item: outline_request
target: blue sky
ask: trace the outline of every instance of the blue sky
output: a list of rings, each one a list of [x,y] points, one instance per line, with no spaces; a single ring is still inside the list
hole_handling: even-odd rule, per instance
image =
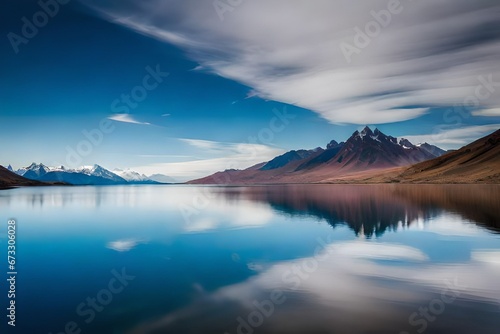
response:
[[[406,136],[415,141],[427,141],[445,148],[457,148],[498,128],[500,123],[500,77],[498,56],[500,49],[499,5],[489,1],[449,1],[453,6],[433,7],[432,3],[402,4],[401,11],[372,38],[369,45],[346,57],[345,45],[355,46],[356,27],[364,28],[374,17],[371,12],[387,9],[387,1],[361,2],[355,6],[345,1],[319,1],[313,5],[306,1],[242,1],[239,6],[214,8],[213,1],[72,1],[59,7],[58,13],[49,19],[27,43],[12,46],[12,33],[22,37],[23,17],[31,21],[42,9],[36,1],[22,0],[4,5],[0,26],[3,37],[0,46],[0,142],[2,146],[0,164],[21,167],[36,161],[49,165],[98,164],[108,168],[131,168],[148,174],[161,173],[185,180],[228,168],[244,168],[290,149],[324,147],[331,140],[343,141],[354,131],[365,125],[372,125],[393,136]],[[486,97],[472,107],[463,108],[478,93]],[[157,83],[150,73],[156,69],[167,74]],[[494,82],[492,91],[480,87],[485,80]],[[103,132],[100,126],[102,120],[108,120],[108,132]],[[84,131],[95,134],[94,143],[89,143]],[[127,95],[141,97],[128,103],[122,98]]]

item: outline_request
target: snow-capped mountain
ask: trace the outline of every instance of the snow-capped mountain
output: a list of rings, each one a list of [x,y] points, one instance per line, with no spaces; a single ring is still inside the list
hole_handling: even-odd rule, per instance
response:
[[[376,128],[373,132],[369,127],[365,127],[361,132],[357,131],[348,139],[342,149],[331,163],[335,165],[340,164],[343,169],[360,170],[401,166],[408,165],[430,159],[437,157],[436,156],[414,145],[409,141],[403,138],[398,141],[397,138],[385,134]]]
[[[197,180],[193,180],[192,183],[217,183],[224,179],[229,183],[278,183],[315,182],[320,181],[324,178],[335,177],[374,170],[379,170],[406,166],[435,158],[443,154],[443,150],[428,144],[418,146],[403,138],[399,139],[385,134],[378,129],[372,130],[368,126],[360,131],[356,131],[344,142],[339,143],[333,139],[325,149],[313,150],[294,150],[277,157],[268,162],[258,164],[264,166],[258,169],[253,167],[243,170],[228,170]]]
[[[30,166],[17,170],[16,173],[17,174],[21,176],[25,177],[29,179],[36,179],[44,175],[45,174],[50,171],[50,168],[42,164],[37,164],[33,162]]]
[[[362,131],[355,131],[351,137],[345,142],[339,143],[333,141],[328,144],[325,151],[312,159],[307,160],[296,169],[296,171],[307,170],[318,167],[325,163],[336,169],[349,170],[362,170],[395,166],[394,167],[406,165],[434,158],[438,155],[412,144],[409,140],[402,138],[398,141],[397,138],[385,134],[376,128],[373,132],[369,127],[365,127]],[[439,148],[435,147],[438,153]]]
[[[178,181],[171,177],[163,174],[152,174],[154,175],[150,175],[149,178],[154,181],[161,183],[177,183]]]
[[[145,175],[129,169],[125,170],[119,169],[114,169],[112,172],[128,181],[149,181],[150,179]]]
[[[153,180],[145,175],[129,169],[125,170],[118,169],[114,169],[113,172],[114,173],[119,176],[126,180],[127,182],[137,184],[153,184],[162,183],[157,181]]]
[[[77,185],[101,185],[124,184],[149,184],[172,183],[172,179],[167,176],[159,174],[154,175],[157,179],[152,178],[129,169],[125,170],[117,169],[111,171],[101,166],[96,164],[92,166],[84,166],[73,169],[69,169],[64,166],[50,167],[43,164],[32,163],[30,166],[18,169],[15,173],[28,179],[47,182],[62,182]],[[8,166],[13,170],[10,165]]]
[[[28,179],[49,182],[62,182],[77,185],[98,185],[121,184],[127,184],[126,180],[104,168],[98,165],[87,167],[87,166],[75,169],[68,169],[63,166],[55,167],[49,167],[42,164],[32,163],[30,166],[18,169],[15,173]]]
[[[16,171],[15,172],[10,164],[9,165],[7,169],[8,169],[12,171],[21,176],[24,176],[28,178],[35,178],[40,177],[46,174],[47,173],[57,171],[68,171],[70,170],[66,170],[64,166],[54,167],[49,167],[41,163],[37,164],[33,162],[30,166],[21,168]]]
[[[123,183],[127,180],[112,172],[96,164],[92,166],[85,166],[75,169],[75,172],[84,174],[89,176],[98,177],[106,179],[111,180],[117,183]]]
[[[420,143],[415,146],[419,147],[421,149],[425,150],[430,153],[438,157],[443,155],[448,152],[444,150],[434,145],[433,145],[426,143]]]

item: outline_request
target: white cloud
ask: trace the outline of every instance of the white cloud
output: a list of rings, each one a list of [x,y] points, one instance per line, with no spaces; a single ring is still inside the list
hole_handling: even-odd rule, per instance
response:
[[[113,250],[120,252],[125,252],[129,251],[134,248],[139,244],[143,242],[142,241],[133,239],[127,239],[123,240],[120,240],[114,241],[107,243],[106,247]]]
[[[129,114],[113,114],[108,117],[108,119],[120,122],[136,124],[148,125],[152,125],[149,123],[145,122],[141,122],[136,120]]]
[[[389,25],[348,63],[340,47],[342,42],[353,43],[355,26],[363,29],[367,23],[374,20],[370,12],[384,10],[388,4],[387,0],[359,1],[355,3],[345,0],[316,0],[313,6],[309,0],[251,0],[225,14],[222,22],[210,1],[187,0],[179,2],[157,0],[143,1],[125,0],[121,2],[82,0],[107,19],[144,34],[183,48],[203,69],[251,87],[251,92],[264,99],[280,101],[313,110],[332,123],[374,124],[401,121],[415,118],[427,113],[430,107],[463,104],[467,97],[475,95],[479,83],[478,76],[492,74],[495,82],[500,82],[500,42],[498,14],[500,5],[497,1],[441,0],[439,7],[432,1],[402,1],[402,13],[393,16]],[[479,108],[494,110],[500,106],[500,91],[497,86],[495,91],[481,102]]]
[[[229,144],[218,142],[206,140],[192,139],[181,139],[183,138],[179,139],[179,140],[188,144],[194,147],[206,150],[218,150],[225,149]]]
[[[415,224],[411,224],[408,228],[410,230],[426,230],[429,232],[439,234],[447,237],[451,236],[468,237],[475,237],[488,234],[489,232],[478,226],[465,221],[459,215],[450,213],[444,213],[438,216],[437,216],[432,219],[432,224],[425,224],[424,221],[419,221]]]
[[[500,251],[496,250],[497,249],[494,249],[490,250],[481,250],[473,251],[471,255],[472,260],[480,262],[495,265],[500,265]]]
[[[499,256],[498,251],[473,251],[471,262],[457,263],[424,262],[417,265],[394,265],[385,261],[374,261],[367,248],[352,255],[342,249],[356,250],[359,241],[328,245],[321,254],[321,262],[312,257],[263,265],[257,273],[244,281],[223,287],[203,296],[203,302],[196,301],[136,327],[130,333],[151,333],[172,330],[176,325],[194,317],[206,317],[216,309],[222,314],[227,314],[227,309],[220,307],[230,302],[233,308],[241,307],[245,316],[255,309],[254,300],[262,301],[268,298],[271,291],[282,291],[289,299],[276,310],[272,317],[266,318],[266,324],[271,328],[291,322],[294,330],[311,328],[311,324],[326,319],[321,316],[325,309],[330,310],[327,320],[334,322],[338,328],[346,328],[348,332],[370,332],[375,324],[389,332],[394,329],[376,321],[387,316],[407,318],[410,313],[400,305],[415,305],[415,309],[432,301],[434,297],[456,295],[460,298],[479,303],[497,304],[500,297],[500,291],[496,278],[500,275]],[[397,253],[410,254],[409,259],[418,253],[419,260],[423,253],[420,249],[393,244],[385,244]],[[301,314],[306,321],[297,318],[297,305],[293,302],[299,297],[302,304],[308,306],[301,309]],[[303,270],[299,277],[295,268],[307,266],[316,270]],[[230,314],[227,321],[233,320],[236,316]],[[262,264],[254,261],[253,268]],[[377,248],[377,243],[373,243],[373,250]],[[339,309],[350,312],[334,312]],[[313,268],[310,263],[318,263]],[[362,318],[367,321],[355,321]],[[392,254],[386,254],[392,259]]]
[[[494,108],[492,109],[485,109],[471,112],[473,113],[471,114],[475,116],[492,117],[500,117],[500,108]]]
[[[260,204],[244,200],[240,200],[240,205],[235,206],[227,202],[226,198],[215,193],[210,193],[211,197],[206,198],[208,204],[206,207],[195,210],[193,215],[187,214],[184,226],[185,231],[191,233],[207,232],[213,230],[225,228],[230,229],[244,229],[260,227],[269,223],[273,219],[274,214],[271,208],[265,204]],[[193,210],[193,201],[191,197],[186,200],[182,199],[177,200],[178,207],[187,210]]]
[[[459,148],[466,145],[499,129],[500,129],[500,124],[490,124],[492,125],[470,126],[456,129],[439,131],[432,134],[402,136],[414,143],[421,143],[426,142],[440,147],[446,149]]]
[[[424,261],[429,258],[421,251],[415,248],[403,245],[384,243],[366,242],[364,240],[359,241],[340,243],[332,246],[332,251],[335,251],[335,253],[343,256],[347,256],[355,258],[367,259],[378,260],[376,259],[385,260],[395,260],[418,261]]]
[[[162,173],[170,176],[182,182],[206,176],[216,172],[228,169],[245,169],[253,165],[270,160],[284,152],[284,150],[261,144],[241,143],[228,143],[194,139],[179,139],[181,142],[186,143],[200,151],[200,155],[208,153],[215,158],[206,159],[202,159],[180,162],[151,164],[146,166],[137,166],[132,168],[141,173],[147,174]]]

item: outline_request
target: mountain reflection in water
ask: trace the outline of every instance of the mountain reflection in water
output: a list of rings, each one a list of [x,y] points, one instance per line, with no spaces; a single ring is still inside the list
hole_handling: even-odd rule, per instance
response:
[[[386,231],[406,227],[419,221],[426,221],[444,212],[454,213],[460,215],[464,219],[485,227],[496,233],[500,233],[500,186],[492,185],[283,185],[281,186],[261,186],[238,188],[221,188],[220,192],[230,199],[242,197],[254,201],[267,203],[277,210],[293,215],[310,215],[325,220],[334,227],[340,224],[347,224],[357,235],[362,234],[368,238],[383,235]]]

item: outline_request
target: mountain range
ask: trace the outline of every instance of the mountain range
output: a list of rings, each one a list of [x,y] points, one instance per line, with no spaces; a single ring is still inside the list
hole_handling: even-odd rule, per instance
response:
[[[38,181],[30,180],[16,174],[10,170],[0,165],[0,189],[4,189],[13,187],[22,186],[39,186],[46,185],[45,183]]]
[[[32,163],[30,166],[21,168],[16,171],[9,165],[6,170],[18,176],[29,180],[50,183],[54,182],[74,185],[106,185],[129,184],[159,184],[164,182],[155,180],[137,172],[130,170],[123,170],[117,169],[110,171],[98,165],[86,166],[74,169],[69,169],[63,166],[55,167],[49,167],[43,164]],[[167,176],[161,175],[166,180],[170,178]],[[154,177],[159,180],[159,174]]]
[[[274,158],[243,170],[230,169],[199,179],[187,182],[193,184],[265,184],[288,183],[500,183],[500,129],[493,133],[455,151],[446,151],[436,146],[425,143],[415,145],[406,139],[389,136],[376,129],[372,131],[368,126],[361,131],[356,131],[344,142],[331,141],[323,148],[292,150]],[[98,165],[69,169],[63,167],[50,167],[34,163],[29,166],[15,171],[10,165],[6,168],[0,166],[0,189],[18,186],[31,186],[53,184],[94,185],[175,183],[173,179],[165,175],[157,174],[149,176],[130,170],[117,169],[110,171]]]
[[[442,156],[446,151],[436,146],[425,143],[414,145],[408,140],[403,138],[399,139],[385,134],[378,129],[372,131],[368,126],[361,131],[356,131],[344,142],[339,143],[333,140],[324,148],[318,148],[311,150],[297,150],[290,151],[269,161],[256,165],[244,170],[228,170],[216,173],[207,177],[191,181],[188,183],[200,184],[227,183],[231,184],[238,183],[246,184],[251,183],[298,183],[321,182],[334,176],[349,175],[369,171],[382,170],[410,165]]]

